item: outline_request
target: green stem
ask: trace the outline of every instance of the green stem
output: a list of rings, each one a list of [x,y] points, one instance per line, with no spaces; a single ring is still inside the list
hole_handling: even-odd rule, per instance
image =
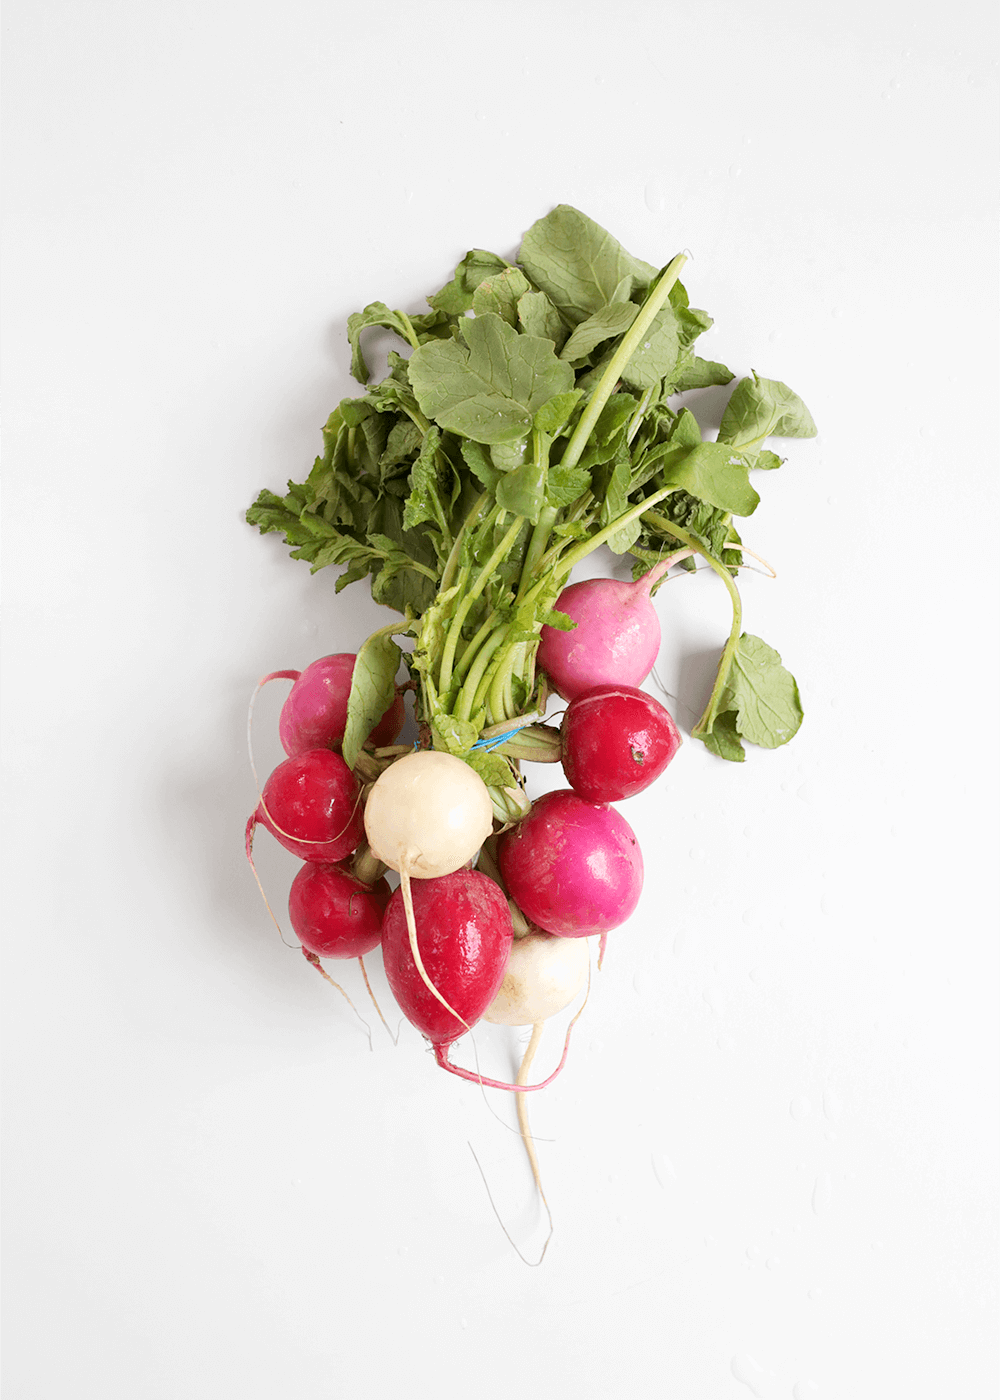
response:
[[[482,625],[462,652],[455,665],[452,679],[452,683],[462,684],[480,648],[485,640],[497,623],[497,612],[494,608],[488,615]]]
[[[480,648],[459,694],[454,709],[455,718],[469,720],[481,705],[480,692],[483,687],[484,674],[495,653],[501,646],[509,629],[509,624],[503,624],[492,633]]]
[[[733,609],[733,621],[729,638],[722,652],[714,686],[704,713],[692,730],[693,735],[698,736],[710,732],[715,722],[717,709],[728,675],[732,659],[741,634],[742,622],[742,608],[740,596],[733,579],[727,567],[720,561],[691,533],[655,511],[649,511],[644,519],[655,528],[672,535],[705,559],[716,573],[721,577],[729,592]]]
[[[462,542],[467,532],[475,522],[489,496],[489,491],[483,491],[476,500],[457,534],[442,575],[439,592],[443,592],[451,586],[458,568]]]
[[[524,516],[515,516],[512,524],[479,574],[471,589],[464,594],[451,621],[443,651],[439,676],[439,688],[442,693],[449,689],[457,644],[465,618],[472,606],[482,593],[500,563],[513,545],[524,523]]]
[[[407,337],[410,342],[413,349],[420,349],[420,343],[414,328],[408,316],[403,311],[396,311],[405,327]]]
[[[526,553],[518,588],[518,597],[523,594],[535,568],[544,554],[550,536],[559,513],[559,507],[547,506],[540,509],[538,522],[533,530]]]
[[[687,259],[684,254],[678,254],[666,267],[662,275],[642,306],[634,322],[621,341],[576,427],[561,461],[566,468],[574,467],[581,456],[601,412],[632,357],[656,316],[663,306]]]

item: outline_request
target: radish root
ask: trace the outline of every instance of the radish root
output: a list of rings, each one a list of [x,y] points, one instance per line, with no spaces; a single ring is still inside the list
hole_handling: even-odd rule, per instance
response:
[[[411,954],[418,973],[430,992],[461,1024],[467,1031],[471,1031],[471,1027],[449,1004],[430,979],[424,967],[417,941],[415,921],[410,884],[409,868],[411,852],[405,851],[400,862],[399,872]]]
[[[398,1033],[394,1037],[391,1031],[380,1008],[371,986],[363,960],[363,956],[359,955],[358,960],[367,991],[374,1007],[382,1023],[390,1037],[393,1041],[394,1045],[398,1045]]]
[[[364,1027],[368,1036],[370,1050],[373,1050],[371,1030],[368,1024],[360,1014],[347,992],[329,975],[323,967],[318,956],[302,946],[303,955],[310,964],[315,967],[322,977],[340,993],[348,1003],[359,1021]]]

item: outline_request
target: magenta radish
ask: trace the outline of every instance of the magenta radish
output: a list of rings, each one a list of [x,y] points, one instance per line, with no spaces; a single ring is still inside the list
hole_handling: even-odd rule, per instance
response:
[[[290,921],[304,949],[322,958],[360,958],[380,943],[384,910],[392,893],[384,878],[375,886],[366,885],[338,865],[307,862],[303,865],[291,886],[288,905]]]
[[[570,585],[559,595],[554,607],[572,618],[577,624],[573,630],[564,631],[543,625],[536,661],[558,693],[568,701],[599,684],[640,685],[652,669],[660,646],[660,624],[650,597],[651,588],[673,561],[664,560],[635,583],[604,578],[588,580]]]
[[[561,728],[563,769],[573,790],[588,803],[604,803],[622,800],[637,794],[658,778],[674,756],[682,740],[676,725],[664,705],[638,688],[622,685],[600,685],[574,698],[566,709]]]
[[[264,786],[260,804],[250,821],[266,827],[284,847],[304,860],[323,863],[340,861],[355,850],[363,836],[363,815],[358,781],[340,756],[325,748],[317,748],[288,758],[273,771]]]
[[[313,662],[302,671],[277,672],[266,679],[289,678],[295,681],[284,703],[279,719],[279,739],[287,755],[292,756],[313,748],[326,747],[339,751],[346,727],[348,702],[356,657],[354,653],[327,655]],[[404,724],[405,712],[402,696],[397,696],[369,736],[375,747],[392,745]]]
[[[391,988],[407,1019],[438,1048],[450,1044],[476,1022],[494,998],[503,979],[513,937],[510,914],[505,897],[496,882],[476,871],[460,870],[436,878],[416,880],[410,885],[421,960],[427,975],[457,1015],[453,1014],[429,991],[413,957],[402,890],[395,891],[385,912],[382,937],[385,972]]]
[[[545,1021],[558,1014],[577,996],[586,982],[589,965],[589,947],[584,939],[573,939],[539,933],[514,939],[501,986],[495,998],[483,1014],[483,1019],[491,1023],[514,1026],[533,1025]]]
[[[643,863],[636,838],[627,822],[611,806],[590,804],[568,789],[547,793],[535,801],[529,814],[499,840],[499,867],[510,896],[529,920],[546,932],[577,938],[614,929],[628,919],[638,903],[643,883]]]

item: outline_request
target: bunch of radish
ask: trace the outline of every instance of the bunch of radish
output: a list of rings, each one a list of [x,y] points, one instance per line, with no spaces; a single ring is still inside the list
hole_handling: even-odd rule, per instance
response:
[[[638,687],[650,669],[660,635],[645,579],[636,584],[597,580],[565,589],[558,606],[577,615],[577,629],[541,637],[540,663],[552,667],[552,684],[569,702],[555,740],[569,786],[538,797],[515,822],[498,821],[487,787],[467,762],[432,748],[395,744],[405,716],[399,692],[373,729],[354,771],[340,755],[356,657],[346,654],[321,658],[302,672],[277,672],[266,678],[295,681],[279,716],[279,737],[288,757],[269,775],[247,827],[248,856],[259,824],[304,862],[290,889],[289,918],[309,960],[362,958],[381,943],[387,980],[406,1018],[427,1038],[441,1067],[479,1083],[525,1093],[542,1084],[504,1084],[450,1063],[450,1047],[481,1018],[501,1024],[536,1027],[564,1009],[580,992],[588,976],[587,936],[605,937],[633,914],[642,890],[643,864],[635,834],[611,804],[640,792],[661,774],[678,749],[680,734],[665,707]],[[627,683],[607,682],[605,653],[619,645],[615,668]],[[391,894],[384,872],[397,872],[400,886]],[[580,636],[568,661],[564,638]]]

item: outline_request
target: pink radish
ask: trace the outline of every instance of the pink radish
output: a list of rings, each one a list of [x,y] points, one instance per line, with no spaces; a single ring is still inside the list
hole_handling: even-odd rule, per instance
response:
[[[535,801],[529,814],[503,836],[499,845],[499,866],[510,896],[529,920],[545,931],[571,938],[606,932],[625,922],[635,909],[642,890],[643,864],[636,838],[627,822],[612,807],[587,803],[569,789],[547,793]]]
[[[602,803],[623,800],[643,790],[660,776],[677,751],[682,739],[672,717],[662,704],[638,688],[622,685],[601,685],[574,698],[566,709],[561,728],[563,769],[574,791],[587,802]]]
[[[301,672],[289,671],[276,672],[265,679],[289,678],[295,682],[284,703],[279,720],[279,738],[286,753],[291,756],[313,748],[326,747],[339,751],[347,723],[347,709],[356,655],[349,653],[325,656],[313,662]],[[392,745],[402,728],[405,714],[402,695],[397,695],[369,737],[375,747]]]
[[[364,884],[338,865],[310,863],[303,864],[291,887],[288,904],[290,921],[305,950],[323,958],[360,958],[379,944],[384,910],[392,893],[387,882],[382,878],[375,887]]]
[[[594,579],[571,584],[559,596],[554,607],[572,618],[578,626],[567,632],[543,625],[537,656],[537,664],[547,675],[554,689],[568,701],[599,684],[620,684],[638,686],[649,675],[660,647],[660,624],[649,594],[653,585],[675,560],[663,561],[635,583],[606,579]]]
[[[302,859],[315,862],[337,862],[355,850],[363,836],[363,815],[358,781],[340,756],[325,748],[317,748],[288,758],[273,771],[264,786],[260,804],[250,820],[250,826],[258,823],[266,827],[284,847]]]

